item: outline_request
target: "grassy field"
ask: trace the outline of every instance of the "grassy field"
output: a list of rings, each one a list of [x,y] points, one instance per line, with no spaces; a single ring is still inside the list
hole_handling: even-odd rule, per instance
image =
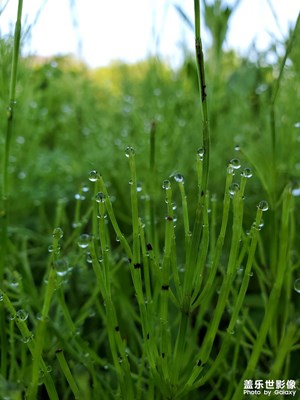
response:
[[[0,330],[1,367],[0,372],[0,399],[92,400],[97,399],[156,400],[180,399],[233,400],[263,398],[285,399],[291,389],[299,398],[300,380],[300,259],[299,255],[300,137],[299,103],[300,95],[300,18],[284,44],[274,43],[266,54],[255,52],[255,62],[223,49],[214,42],[203,63],[199,46],[198,57],[187,55],[181,67],[175,70],[156,57],[134,65],[118,63],[94,71],[67,55],[46,60],[19,57],[21,7],[18,16],[14,37],[0,38],[1,180]],[[199,17],[195,0],[195,36],[199,45]],[[271,387],[271,395],[265,396],[259,382]],[[250,393],[251,383],[256,394]]]

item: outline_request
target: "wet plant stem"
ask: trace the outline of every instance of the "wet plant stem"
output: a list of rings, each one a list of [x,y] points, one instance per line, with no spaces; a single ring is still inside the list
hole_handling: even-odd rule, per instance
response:
[[[280,231],[281,243],[277,266],[277,275],[266,306],[264,317],[259,329],[247,367],[242,377],[235,393],[232,399],[237,400],[241,398],[242,389],[243,385],[243,381],[249,377],[253,376],[255,368],[260,356],[266,339],[272,325],[272,322],[278,305],[286,271],[289,266],[289,257],[290,245],[289,241],[292,215],[293,209],[293,200],[289,186],[285,190],[282,208],[281,224]]]
[[[10,146],[13,129],[14,116],[16,101],[16,90],[17,74],[21,33],[21,23],[23,0],[19,0],[18,4],[17,17],[15,27],[11,74],[9,92],[9,100],[7,108],[7,121],[5,138],[4,143],[4,149],[2,169],[2,185],[0,217],[1,230],[0,245],[0,288],[3,288],[4,272],[8,242],[7,232],[8,228],[8,218],[9,214],[8,207],[9,203],[8,198],[8,163],[10,151]],[[5,331],[1,328],[1,336],[0,338],[2,351],[1,352],[1,371],[4,376],[6,376],[7,357],[7,347]],[[4,307],[0,304],[0,321],[2,327],[5,323]]]
[[[198,77],[199,86],[201,103],[203,123],[203,148],[204,152],[203,159],[203,172],[201,190],[200,192],[202,196],[206,193],[208,182],[209,169],[210,147],[210,129],[208,113],[207,97],[206,86],[205,71],[204,62],[204,58],[202,46],[201,34],[200,27],[201,29],[200,18],[200,0],[194,0],[195,28],[195,44],[196,58]]]

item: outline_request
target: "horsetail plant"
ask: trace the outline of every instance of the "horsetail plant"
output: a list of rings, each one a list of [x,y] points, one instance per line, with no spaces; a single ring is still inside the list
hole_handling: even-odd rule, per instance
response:
[[[58,201],[54,214],[55,226],[47,252],[48,241],[41,241],[41,247],[48,256],[48,262],[38,261],[37,277],[32,275],[29,261],[36,253],[30,249],[28,237],[22,237],[22,251],[18,254],[17,245],[2,238],[0,302],[1,312],[1,362],[0,397],[33,400],[40,398],[59,399],[150,400],[239,399],[243,396],[243,381],[262,377],[269,380],[295,378],[296,372],[290,368],[291,353],[298,351],[300,337],[291,302],[293,281],[300,262],[292,259],[295,226],[294,217],[295,203],[291,187],[287,185],[278,203],[281,208],[276,240],[282,242],[270,259],[277,262],[269,267],[274,274],[274,282],[270,278],[262,235],[263,219],[268,213],[268,203],[262,200],[251,208],[251,199],[247,198],[252,176],[250,168],[242,168],[240,160],[233,157],[224,170],[224,191],[222,200],[209,188],[208,179],[210,164],[210,135],[203,54],[200,30],[200,0],[195,0],[195,46],[202,121],[200,147],[195,153],[194,174],[184,176],[178,172],[166,175],[164,180],[158,185],[158,163],[156,151],[156,123],[152,123],[150,133],[148,181],[143,182],[142,191],[139,182],[140,152],[131,146],[126,147],[124,160],[130,175],[126,189],[127,199],[121,198],[129,214],[124,217],[123,209],[111,194],[114,190],[99,172],[92,170],[76,195],[72,209],[64,200]],[[7,168],[13,118],[22,1],[19,2],[10,93],[11,110],[9,114],[2,187],[4,217],[8,213],[6,200],[8,192]],[[21,269],[20,274],[7,268],[3,256],[11,248]],[[265,371],[258,370],[260,356]],[[279,306],[283,314],[275,319]],[[7,239],[7,224],[3,230]]]
[[[10,151],[10,147],[13,130],[14,117],[16,102],[16,91],[17,75],[21,34],[21,22],[23,1],[19,0],[18,3],[17,18],[15,26],[11,73],[9,91],[9,97],[6,118],[6,128],[4,145],[2,170],[1,194],[0,227],[1,231],[0,244],[0,289],[3,288],[4,272],[7,254],[8,240],[8,224],[9,212],[8,207],[9,203],[8,164]],[[1,342],[2,346],[1,357],[1,372],[6,376],[7,360],[7,348],[8,348],[5,335],[3,330],[1,330]],[[0,324],[3,326],[5,322],[5,316],[3,307],[0,303]]]

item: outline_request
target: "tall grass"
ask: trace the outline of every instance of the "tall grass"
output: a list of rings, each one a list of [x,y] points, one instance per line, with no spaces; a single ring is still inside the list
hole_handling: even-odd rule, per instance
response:
[[[185,176],[181,171],[166,171],[160,183],[160,155],[171,156],[160,152],[159,122],[153,121],[149,130],[149,144],[143,150],[128,144],[123,157],[116,155],[121,178],[109,182],[104,174],[93,168],[78,189],[72,208],[65,199],[58,199],[52,213],[53,221],[47,237],[26,229],[5,228],[2,238],[6,250],[2,254],[2,273],[0,298],[1,316],[1,360],[0,397],[18,400],[24,397],[31,399],[148,399],[241,399],[244,380],[298,380],[299,335],[297,307],[299,303],[297,277],[299,253],[296,246],[298,220],[295,213],[297,199],[291,183],[286,181],[276,201],[274,237],[266,236],[274,218],[272,197],[265,201],[263,197],[256,204],[249,194],[255,181],[251,169],[234,156],[222,170],[225,177],[224,190],[212,187],[208,177],[214,159],[210,147],[208,101],[200,32],[200,2],[195,0],[195,23],[196,57],[200,96],[194,114],[200,113],[203,121],[191,165],[192,173]],[[15,44],[11,91],[10,99],[14,99],[18,48]],[[2,193],[8,193],[7,161],[9,157],[9,141],[5,141],[6,175],[2,182]],[[275,109],[281,74],[276,82],[271,106]],[[240,156],[251,159],[243,148]],[[21,11],[19,7],[18,22],[20,28]],[[213,193],[224,192],[221,199]],[[42,223],[49,220],[41,214]],[[293,35],[298,34],[298,21]]]

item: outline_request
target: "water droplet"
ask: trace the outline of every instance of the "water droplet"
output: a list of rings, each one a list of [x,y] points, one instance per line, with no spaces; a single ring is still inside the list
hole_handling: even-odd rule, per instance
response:
[[[89,251],[86,255],[86,259],[87,263],[92,264],[93,262],[92,256],[90,252]]]
[[[263,201],[265,200],[261,201],[260,201],[257,207],[264,212],[268,210],[269,208],[267,201]]]
[[[238,183],[233,183],[230,185],[229,192],[231,198],[238,192],[240,188]]]
[[[229,164],[227,168],[227,173],[234,176],[235,172],[235,171],[231,164]]]
[[[168,190],[171,189],[171,184],[169,180],[164,180],[162,186],[162,187],[164,190]]]
[[[294,125],[295,128],[300,128],[300,122],[296,122]]]
[[[240,145],[236,145],[234,148],[235,151],[239,152],[240,150]]]
[[[17,136],[16,141],[16,142],[21,145],[25,143],[25,138],[22,136]]]
[[[135,151],[133,147],[129,146],[127,147],[126,147],[125,151],[125,155],[127,158],[135,156]]]
[[[95,197],[96,202],[100,203],[104,203],[106,198],[105,194],[102,192],[98,192]]]
[[[48,252],[50,253],[54,253],[52,254],[58,255],[60,252],[61,247],[59,245],[53,246],[55,245],[49,245],[48,248]]]
[[[29,315],[28,312],[22,309],[21,309],[17,311],[16,314],[17,319],[19,319],[21,321],[26,321]]]
[[[179,183],[184,183],[184,179],[183,175],[182,175],[178,173],[174,175],[174,180]]]
[[[249,168],[245,168],[243,172],[242,171],[242,176],[243,176],[248,179],[252,177],[253,173],[252,175],[252,170]]]
[[[295,188],[293,189],[292,190],[292,195],[295,196],[295,197],[300,196],[300,188]]]
[[[52,371],[52,366],[51,365],[47,365],[46,370],[47,373],[51,373]]]
[[[136,187],[137,192],[141,192],[142,191],[142,187],[141,183],[137,183],[137,189]]]
[[[57,240],[61,239],[63,236],[63,230],[59,227],[58,227],[54,229],[53,234],[53,238],[55,238]]]
[[[74,229],[78,228],[82,226],[82,223],[80,222],[73,222],[72,224],[72,228],[74,228]]]
[[[234,169],[239,169],[241,166],[239,159],[235,158],[231,160],[229,164]]]
[[[77,243],[80,248],[84,249],[88,247],[91,240],[91,236],[88,234],[81,234]]]
[[[67,275],[71,270],[72,272],[72,268],[69,268],[68,263],[66,260],[62,259],[57,261],[56,261],[54,265],[57,276],[58,276],[62,277]]]
[[[95,170],[93,170],[89,172],[89,174],[88,179],[92,182],[96,182],[99,178],[98,172]]]
[[[75,199],[78,200],[82,201],[85,200],[85,196],[82,195],[78,193],[77,192],[74,196]]]
[[[197,155],[200,160],[202,161],[204,157],[205,151],[205,149],[203,148],[199,148],[197,151]]]
[[[133,185],[133,180],[131,178],[128,183],[130,184],[128,185]]]
[[[8,106],[7,109],[7,118],[8,120],[12,118],[12,116],[13,110],[11,106]]]
[[[0,294],[0,301],[1,303],[4,299],[2,294]]]
[[[294,290],[298,293],[300,293],[300,278],[299,278],[295,280],[294,285]]]
[[[84,183],[84,185],[83,183],[81,189],[83,193],[85,193],[89,191],[89,187]]]
[[[256,224],[255,222],[252,224],[252,228],[258,231],[262,230],[261,229],[261,226]]]
[[[30,342],[32,339],[33,341],[34,335],[35,334],[31,333],[27,336],[23,336],[21,340],[24,344],[26,344]]]

